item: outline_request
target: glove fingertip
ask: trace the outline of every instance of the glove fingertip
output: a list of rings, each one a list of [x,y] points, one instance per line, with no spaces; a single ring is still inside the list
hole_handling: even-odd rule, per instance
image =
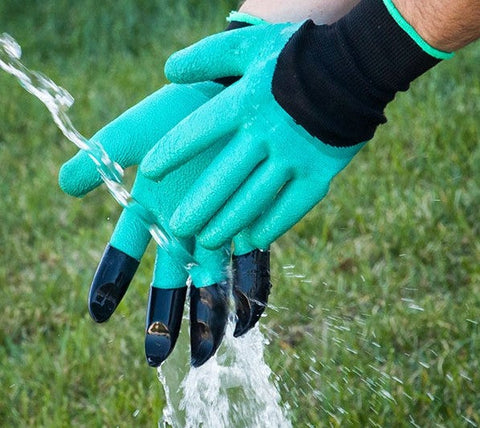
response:
[[[159,161],[158,157],[155,152],[155,147],[146,155],[142,161],[139,166],[140,173],[149,179],[157,181],[163,177],[164,173],[159,165]]]
[[[185,70],[184,61],[182,60],[183,54],[183,50],[175,53],[170,56],[165,63],[164,72],[168,80],[175,83],[185,83],[184,79],[185,77]]]
[[[272,285],[270,278],[270,250],[263,251],[256,249],[246,254],[238,255],[234,255],[232,259],[233,275],[233,294],[237,316],[237,321],[234,333],[234,337],[240,337],[255,326],[265,310],[267,306],[268,299]]]
[[[101,183],[101,177],[94,165],[87,156],[80,152],[79,154],[64,164],[60,169],[58,177],[59,186],[63,192],[76,197],[81,197],[97,186]]]
[[[166,148],[173,146],[177,148],[181,144],[177,142],[175,136],[170,137],[168,134],[159,140],[159,141],[145,156],[139,166],[140,172],[147,178],[154,181],[159,181],[165,177],[169,173],[178,168],[181,164],[182,159],[176,159],[175,155],[178,155],[178,152],[170,153]],[[172,139],[176,144],[170,144]]]
[[[117,249],[109,244],[106,248],[93,279],[89,292],[88,303],[89,311],[92,317],[95,321],[100,323],[108,320],[115,310],[125,294],[134,276],[140,262],[127,254]]]
[[[212,70],[208,67],[209,63],[213,66],[217,64],[205,60],[205,53],[202,47],[202,41],[195,45],[191,46],[174,53],[167,60],[164,68],[164,72],[167,79],[174,83],[182,83],[180,84],[200,82],[214,79],[211,78]],[[213,52],[209,52],[214,56],[215,56]]]
[[[153,367],[158,367],[170,354],[174,348],[180,331],[183,313],[184,304],[186,299],[187,287],[182,287],[174,289],[162,289],[152,286],[149,293],[146,323],[145,348],[145,353],[148,364]]]
[[[196,288],[195,286],[190,289],[190,333],[191,355],[191,366],[198,367],[202,365],[215,354],[223,339],[228,318],[229,309],[228,311],[229,303],[226,288],[226,282],[205,287]]]
[[[209,250],[216,250],[220,248],[227,240],[229,238],[225,239],[224,239],[221,234],[215,233],[211,234],[202,234],[197,237],[197,240],[201,246]]]
[[[79,197],[83,195],[78,186],[75,179],[74,180],[75,175],[72,168],[70,163],[65,163],[61,168],[59,172],[58,179],[58,184],[62,191],[72,196]]]
[[[201,225],[194,221],[189,220],[189,216],[183,206],[183,204],[180,204],[173,214],[169,222],[169,227],[173,234],[177,237],[182,238],[186,238],[194,236],[201,227]]]

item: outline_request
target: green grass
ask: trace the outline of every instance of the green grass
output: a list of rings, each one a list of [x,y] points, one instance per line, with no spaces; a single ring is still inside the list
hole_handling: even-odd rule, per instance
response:
[[[291,405],[293,426],[457,426],[480,425],[480,254],[478,213],[480,206],[480,80],[478,76],[480,45],[469,47],[422,78],[388,107],[389,122],[336,180],[327,199],[273,246],[272,274],[274,285],[271,308],[262,325],[272,339],[265,356],[278,377],[283,399]],[[155,426],[160,417],[164,398],[154,372],[144,362],[143,345],[144,310],[153,254],[144,259],[132,288],[115,317],[106,325],[96,326],[87,315],[86,298],[90,279],[120,211],[105,190],[100,190],[80,201],[63,195],[56,185],[58,167],[76,151],[54,126],[43,106],[20,88],[12,78],[0,72],[0,199],[3,203],[0,218],[0,321],[0,426]],[[187,0],[95,2],[3,0],[0,4],[0,31],[10,32],[23,46],[26,65],[46,73],[76,97],[71,116],[78,129],[87,136],[164,83],[162,65],[170,53],[224,26],[224,16],[235,2],[204,2]]]

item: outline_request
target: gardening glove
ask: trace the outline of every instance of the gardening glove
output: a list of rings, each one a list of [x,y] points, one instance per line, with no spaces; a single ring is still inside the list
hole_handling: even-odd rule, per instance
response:
[[[223,86],[214,82],[194,85],[168,85],[145,99],[98,132],[93,138],[102,145],[113,161],[117,162],[124,168],[139,164],[144,155],[166,131],[221,90]],[[190,291],[191,344],[192,362],[194,366],[201,365],[214,354],[223,336],[228,314],[227,266],[230,248],[225,247],[212,251],[203,248],[192,238],[181,240],[182,245],[193,254],[198,264],[190,269],[193,286]],[[112,315],[126,291],[151,238],[149,231],[132,211],[124,210],[118,222],[95,275],[89,294],[89,309],[94,321],[104,322]],[[157,367],[172,351],[178,336],[187,292],[187,271],[178,265],[162,247],[158,246],[147,311],[145,350],[148,363]],[[168,220],[179,198],[191,184],[198,173],[213,157],[213,150],[205,152],[158,183],[150,180],[138,173],[132,190],[132,196],[164,222]],[[85,152],[80,152],[62,167],[59,180],[61,188],[72,196],[83,196],[102,182],[94,164]]]
[[[157,180],[209,148],[217,141],[225,138],[230,141],[199,177],[182,199],[169,221],[171,230],[178,237],[197,236],[197,241],[206,248],[215,249],[233,237],[240,254],[255,248],[264,249],[297,222],[326,195],[331,181],[349,162],[373,135],[377,126],[385,121],[384,108],[398,90],[406,90],[410,82],[448,55],[429,48],[393,8],[390,0],[364,0],[350,13],[333,25],[316,25],[310,21],[299,24],[259,25],[209,37],[192,46],[173,55],[167,62],[165,69],[168,78],[177,83],[204,81],[228,75],[242,76],[239,80],[193,113],[165,135],[143,160],[141,170],[147,177]]]
[[[139,164],[144,155],[158,140],[166,132],[185,116],[222,90],[224,86],[213,83],[193,85],[168,85],[122,115],[92,137],[100,142],[112,160],[118,163],[124,168]],[[192,253],[199,264],[190,270],[193,286],[190,290],[190,306],[192,365],[197,366],[206,361],[217,349],[223,336],[227,314],[226,271],[229,244],[220,251],[208,251],[191,239],[182,240],[182,244]],[[89,309],[94,321],[104,322],[111,316],[123,297],[133,277],[150,239],[150,235],[140,220],[130,210],[124,210],[98,267],[89,294]],[[186,293],[187,272],[176,264],[162,247],[158,247],[152,284],[148,301],[145,348],[148,364],[158,366],[172,351],[179,333]],[[269,251],[253,251],[247,254],[233,257],[233,295],[238,314],[235,335],[239,336],[252,328],[265,308],[270,288],[269,261]],[[206,166],[213,156],[214,149],[170,175],[159,184],[137,174],[132,193],[135,199],[166,222],[169,218],[179,198],[186,190],[200,170]],[[82,196],[101,184],[101,178],[93,163],[85,153],[81,153],[64,165],[60,173],[60,185],[64,191],[75,196]],[[251,24],[256,24],[255,19],[243,14],[240,18]],[[239,28],[243,22],[235,21],[230,24],[229,29]],[[223,85],[231,83],[229,78]]]

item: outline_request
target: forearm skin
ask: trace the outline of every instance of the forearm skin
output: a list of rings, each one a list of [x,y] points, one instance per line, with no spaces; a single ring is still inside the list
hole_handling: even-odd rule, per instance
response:
[[[405,19],[419,34],[430,45],[442,51],[451,52],[458,50],[480,38],[480,0],[393,0],[394,5]],[[311,19],[318,24],[329,24],[335,22],[351,10],[361,0],[245,0],[239,10],[270,22],[296,22]]]
[[[437,49],[447,52],[452,52],[460,49],[472,42],[480,38],[480,0],[424,0],[420,1],[410,0],[393,0],[393,2],[406,21],[410,23],[425,41]]]

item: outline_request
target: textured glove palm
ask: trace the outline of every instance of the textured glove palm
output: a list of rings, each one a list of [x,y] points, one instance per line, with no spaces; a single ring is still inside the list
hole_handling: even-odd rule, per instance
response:
[[[221,139],[228,139],[228,143],[205,170],[186,194],[173,214],[170,223],[173,233],[181,238],[198,234],[198,242],[208,248],[217,248],[239,233],[240,239],[234,239],[238,254],[257,248],[265,248],[279,236],[288,230],[325,196],[332,178],[344,168],[363,145],[362,143],[349,147],[333,147],[312,136],[283,110],[272,93],[272,83],[281,51],[301,24],[273,24],[252,27],[213,36],[173,55],[167,62],[166,73],[171,80],[180,83],[204,81],[230,75],[242,76],[240,80],[198,109],[162,138],[142,162],[141,170],[147,177],[158,180],[209,148]]]
[[[110,157],[124,168],[138,165],[148,151],[174,125],[223,89],[222,85],[211,83],[193,85],[168,85],[145,99],[98,132],[93,138],[100,142]],[[191,321],[192,363],[199,366],[214,353],[222,338],[228,312],[226,283],[229,246],[213,251],[206,250],[195,242],[195,238],[183,239],[182,244],[193,253],[199,264],[190,270],[193,286],[191,292]],[[125,293],[151,238],[150,234],[138,218],[130,211],[124,209],[97,271],[90,291],[89,308],[93,318],[99,322],[107,321]],[[172,351],[180,328],[186,291],[187,274],[159,245],[156,259],[148,307],[146,333],[146,352],[148,364],[158,366]],[[131,194],[141,203],[165,221],[169,219],[179,199],[191,185],[197,175],[212,159],[214,152],[210,151],[202,154],[158,183],[148,179],[138,172]],[[101,178],[90,158],[84,152],[80,152],[62,167],[59,179],[61,188],[71,195],[82,196],[101,184]],[[211,301],[206,309],[202,302],[206,297]],[[205,331],[205,326],[210,327],[210,331]]]

